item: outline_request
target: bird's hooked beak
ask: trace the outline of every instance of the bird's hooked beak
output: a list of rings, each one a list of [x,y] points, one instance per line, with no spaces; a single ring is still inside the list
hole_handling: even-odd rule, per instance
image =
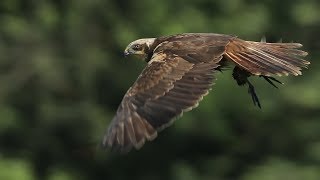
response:
[[[124,54],[125,57],[129,56],[131,54],[128,49],[125,49]]]

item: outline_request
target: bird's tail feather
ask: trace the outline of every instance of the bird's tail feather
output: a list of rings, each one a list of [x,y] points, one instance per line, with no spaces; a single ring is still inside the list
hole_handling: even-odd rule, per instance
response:
[[[303,46],[298,43],[273,43],[259,42],[245,41],[238,39],[234,39],[227,45],[226,50],[226,55],[229,59],[233,61],[240,67],[255,75],[261,75],[265,76],[278,75],[278,76],[291,74],[296,76],[297,75],[301,75],[301,68],[307,68],[307,65],[311,63],[303,59],[302,58],[308,55],[308,53],[298,49]]]

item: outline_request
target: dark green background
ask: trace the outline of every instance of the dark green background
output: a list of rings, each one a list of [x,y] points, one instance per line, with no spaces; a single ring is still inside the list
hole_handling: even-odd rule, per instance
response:
[[[210,180],[214,179],[269,180],[295,179],[312,180],[320,180],[320,2],[316,0],[268,0],[264,1],[242,0],[183,0],[139,0],[133,1],[112,0],[0,0],[0,180],[94,180],[159,179],[192,180],[197,179]],[[260,78],[252,78],[263,106],[262,110],[254,107],[246,88],[238,87],[232,79],[230,70],[219,74],[217,82],[210,94],[202,101],[197,109],[187,113],[171,127],[162,132],[156,140],[148,143],[139,151],[133,151],[126,155],[120,155],[101,150],[98,146],[105,130],[125,92],[130,87],[146,64],[133,57],[124,59],[122,53],[127,44],[136,39],[146,37],[155,37],[183,32],[210,32],[232,34],[244,39],[259,41],[264,34],[269,42],[275,42],[282,38],[284,42],[299,42],[305,45],[303,49],[309,52],[307,59],[311,61],[309,69],[303,71],[303,76],[280,78],[285,84],[275,89]]]

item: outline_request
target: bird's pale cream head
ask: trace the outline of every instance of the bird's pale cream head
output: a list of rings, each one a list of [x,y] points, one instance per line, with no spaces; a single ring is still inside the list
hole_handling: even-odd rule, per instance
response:
[[[150,48],[154,42],[155,40],[155,38],[147,38],[143,39],[139,39],[132,42],[127,46],[124,52],[125,57],[126,56],[131,55],[131,54],[136,55],[140,57],[146,57]]]

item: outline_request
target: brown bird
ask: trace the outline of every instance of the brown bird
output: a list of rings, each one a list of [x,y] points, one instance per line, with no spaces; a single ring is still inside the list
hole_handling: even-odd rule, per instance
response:
[[[227,62],[232,62],[236,65],[233,71],[233,77],[239,86],[247,85],[255,105],[261,107],[253,85],[248,81],[248,77],[253,76],[258,76],[262,77],[272,85],[276,87],[272,81],[282,83],[270,76],[274,75],[279,76],[292,74],[296,76],[301,74],[301,68],[306,68],[309,62],[301,59],[309,53],[296,49],[303,46],[298,43],[273,43],[246,41],[233,36],[220,34],[206,33],[187,33],[156,38],[149,38],[136,40],[129,44],[125,50],[124,55],[136,55],[144,59],[147,63],[147,65],[134,84],[126,93],[103,139],[102,146],[111,148],[118,151],[127,152],[133,147],[137,149],[141,148],[146,140],[150,141],[156,138],[158,132],[171,125],[176,118],[182,115],[183,112],[189,111],[197,106],[204,96],[207,95],[215,79],[215,75],[218,71],[222,71],[227,65]]]

